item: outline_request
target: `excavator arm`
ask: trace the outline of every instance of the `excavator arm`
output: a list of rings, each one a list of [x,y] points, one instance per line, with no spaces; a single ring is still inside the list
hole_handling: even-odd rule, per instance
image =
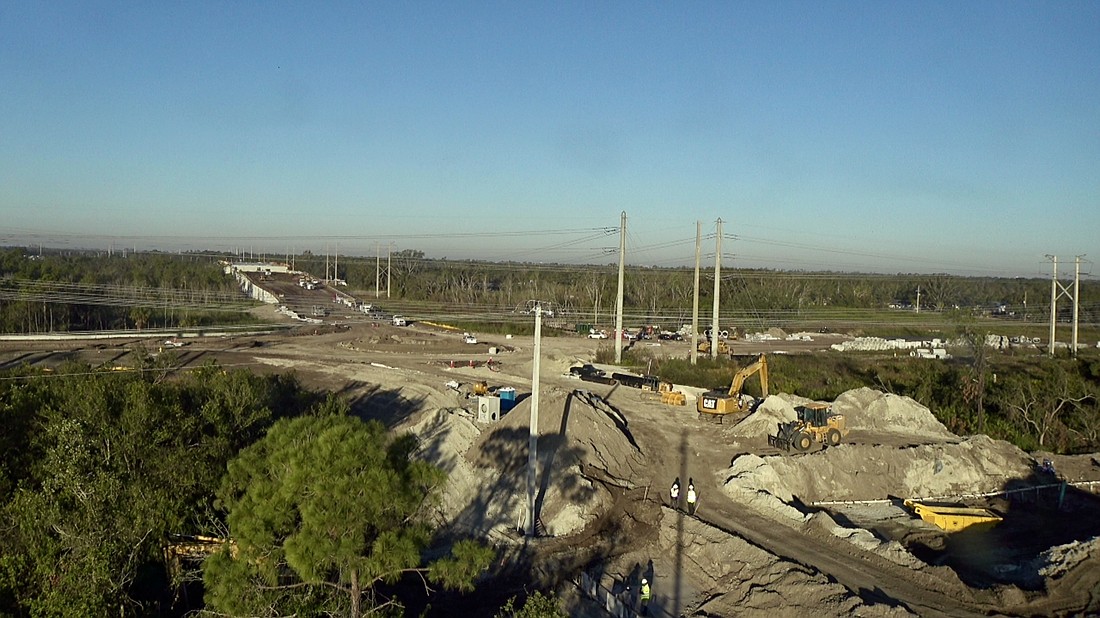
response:
[[[768,394],[768,380],[767,363],[765,355],[761,354],[756,361],[741,369],[735,374],[729,390],[730,397],[738,397],[742,392],[746,380],[757,372],[760,374],[761,390],[762,398],[767,398]]]

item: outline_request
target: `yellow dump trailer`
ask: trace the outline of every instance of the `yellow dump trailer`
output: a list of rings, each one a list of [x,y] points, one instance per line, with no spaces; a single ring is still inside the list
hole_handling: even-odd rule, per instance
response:
[[[977,524],[994,525],[1002,521],[1002,517],[987,509],[956,506],[929,505],[907,499],[903,504],[925,521],[933,524],[949,532],[959,531]]]

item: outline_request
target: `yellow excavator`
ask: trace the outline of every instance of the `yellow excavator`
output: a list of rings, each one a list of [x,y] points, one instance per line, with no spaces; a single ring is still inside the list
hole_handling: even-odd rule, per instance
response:
[[[733,413],[746,413],[751,410],[754,402],[750,398],[742,397],[745,381],[755,374],[759,373],[761,389],[761,400],[768,397],[768,378],[767,361],[764,354],[760,354],[755,361],[735,372],[730,388],[725,392],[717,390],[708,392],[699,397],[697,401],[697,409],[702,419],[705,415],[716,417],[720,423],[724,416]]]

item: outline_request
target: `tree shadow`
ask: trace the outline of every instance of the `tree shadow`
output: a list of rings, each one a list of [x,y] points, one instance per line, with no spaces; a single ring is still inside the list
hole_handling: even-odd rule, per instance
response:
[[[404,396],[400,388],[390,389],[360,381],[348,381],[336,394],[347,401],[352,415],[364,420],[378,420],[391,429],[408,420],[421,409],[426,400],[424,396],[412,398]]]

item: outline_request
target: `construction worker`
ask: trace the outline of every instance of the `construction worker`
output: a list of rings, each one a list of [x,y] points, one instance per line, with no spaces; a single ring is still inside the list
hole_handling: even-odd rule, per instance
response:
[[[680,491],[680,481],[679,477],[677,477],[671,487],[670,492],[670,506],[675,509],[679,509]]]
[[[651,597],[651,590],[647,579],[643,578],[641,581],[640,594],[640,614],[644,616],[647,615],[647,610]]]
[[[697,507],[697,496],[692,479],[689,479],[689,482],[687,494],[687,507],[689,515],[694,515]]]

